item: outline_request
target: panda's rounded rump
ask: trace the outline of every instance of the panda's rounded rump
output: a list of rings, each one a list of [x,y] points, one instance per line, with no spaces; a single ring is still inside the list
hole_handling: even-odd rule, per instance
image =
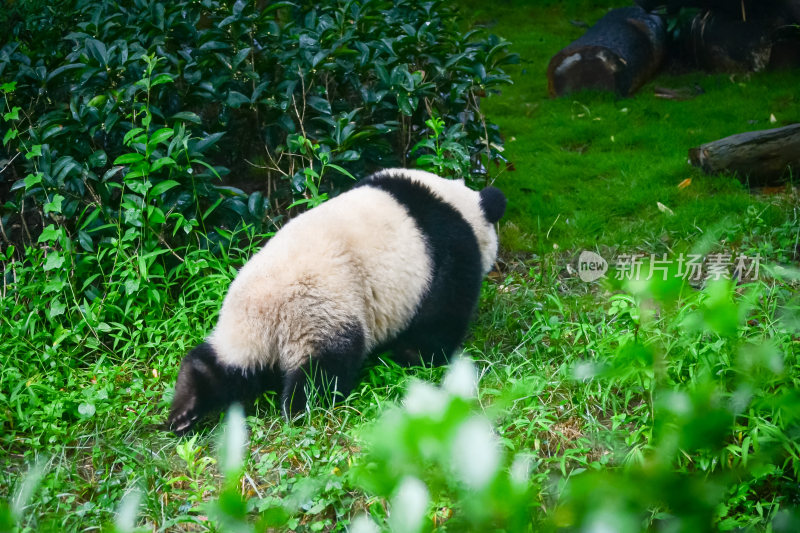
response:
[[[359,188],[343,194],[297,217],[284,226],[241,270],[231,285],[220,313],[220,319],[210,341],[219,347],[220,357],[230,364],[249,366],[279,363],[283,366],[290,366],[337,328],[354,322],[363,328],[367,348],[384,341],[407,325],[429,283],[431,268],[424,237],[404,208],[385,192],[370,188]],[[287,358],[285,351],[287,346],[297,354]]]

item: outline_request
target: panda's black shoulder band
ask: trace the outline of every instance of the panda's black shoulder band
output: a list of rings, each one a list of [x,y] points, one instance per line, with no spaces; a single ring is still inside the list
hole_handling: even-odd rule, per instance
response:
[[[404,207],[424,236],[434,265],[440,265],[446,255],[452,253],[452,246],[460,247],[460,259],[466,264],[480,271],[480,254],[477,239],[471,226],[458,210],[436,194],[426,185],[412,179],[403,178],[393,174],[379,172],[359,183],[357,187],[364,186],[381,190],[391,195],[400,205]]]

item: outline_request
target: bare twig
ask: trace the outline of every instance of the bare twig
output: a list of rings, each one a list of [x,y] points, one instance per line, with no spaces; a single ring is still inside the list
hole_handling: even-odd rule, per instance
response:
[[[253,489],[259,499],[263,498],[262,494],[261,493],[252,479],[246,471],[244,475],[245,478],[249,484]]]
[[[154,233],[161,244],[165,246],[175,258],[177,258],[181,263],[185,262],[185,260],[177,254],[174,250],[167,242],[160,233],[155,233],[154,231]]]
[[[87,189],[90,193],[94,202],[98,206],[102,206],[103,202],[99,196],[93,189],[88,181],[84,176],[82,180]]]
[[[25,220],[25,203],[24,198],[21,203],[20,215],[20,219],[24,232],[28,238],[29,244],[33,245],[33,241],[28,227]]]
[[[2,218],[0,216],[0,235],[2,235],[3,240],[8,244],[10,244],[10,240],[9,240],[4,228],[4,226],[2,222]]]
[[[1,175],[5,170],[9,168],[14,161],[22,153],[18,151],[6,164],[0,171]]]
[[[399,133],[402,150],[401,157],[402,155],[402,166],[405,167],[409,164],[407,158],[411,143],[411,133],[410,128],[407,123],[407,117],[401,113],[401,128]]]

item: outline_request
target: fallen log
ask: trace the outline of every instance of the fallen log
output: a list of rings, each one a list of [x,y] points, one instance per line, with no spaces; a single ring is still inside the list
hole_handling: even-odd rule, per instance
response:
[[[704,170],[708,174],[727,172],[733,173],[741,180],[754,186],[771,185],[782,182],[790,175],[797,176],[800,171],[800,123],[779,128],[757,131],[745,132],[707,143],[689,150],[689,163]]]
[[[773,32],[784,24],[784,18],[776,16],[753,18],[745,20],[722,13],[704,12],[696,15],[692,21],[687,37],[688,41],[685,45],[698,66],[706,70],[726,72],[749,71],[758,72],[766,69],[770,62],[774,43]]]
[[[626,7],[611,10],[582,36],[553,56],[547,69],[548,89],[551,96],[560,96],[580,89],[594,89],[614,91],[623,96],[629,96],[650,79],[659,67],[664,56],[666,36],[663,20],[657,15],[648,13],[638,7]]]

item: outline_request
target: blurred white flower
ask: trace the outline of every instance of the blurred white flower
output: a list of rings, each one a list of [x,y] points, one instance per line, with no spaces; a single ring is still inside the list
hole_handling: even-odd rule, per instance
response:
[[[226,475],[235,473],[242,467],[244,460],[244,455],[247,449],[248,440],[247,429],[244,411],[241,405],[237,403],[231,406],[226,416],[222,444],[222,448],[220,460],[222,471]]]
[[[485,486],[494,476],[500,463],[500,448],[496,437],[489,422],[484,417],[475,416],[463,423],[456,433],[452,449],[452,462],[458,476],[473,489],[479,489]]]
[[[411,476],[407,476],[401,482],[391,502],[391,510],[388,521],[392,533],[415,533],[419,531],[423,523],[429,500],[429,492],[426,485],[420,480]]]
[[[510,475],[512,482],[518,485],[525,485],[529,482],[530,473],[533,467],[533,458],[527,454],[517,454],[514,459],[510,469]]]
[[[594,378],[599,373],[600,369],[594,362],[584,361],[578,363],[573,366],[572,371],[573,379],[580,381],[588,381]]]
[[[122,500],[118,508],[115,523],[116,530],[122,533],[126,533],[135,531],[138,512],[142,497],[141,490],[134,488],[123,495]]]
[[[476,397],[478,381],[477,376],[477,371],[473,362],[469,359],[465,357],[459,357],[451,363],[443,381],[443,389],[452,395],[467,399]]]
[[[443,414],[448,402],[446,393],[430,384],[419,381],[414,381],[410,385],[406,394],[404,402],[407,412],[412,415],[427,415],[435,417]]]
[[[380,533],[380,529],[370,517],[366,515],[361,515],[354,519],[347,530],[350,533]]]

